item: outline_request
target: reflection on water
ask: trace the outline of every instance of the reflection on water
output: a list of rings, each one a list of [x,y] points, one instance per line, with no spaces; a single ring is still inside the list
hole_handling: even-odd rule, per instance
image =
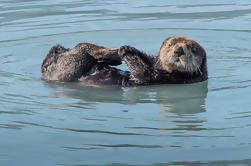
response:
[[[205,101],[207,94],[208,90],[207,86],[209,82],[205,81],[201,83],[190,84],[184,85],[165,85],[147,86],[130,88],[106,87],[100,87],[84,86],[80,84],[76,83],[51,83],[47,84],[52,88],[56,88],[61,87],[68,88],[68,90],[61,92],[57,92],[53,95],[58,96],[66,96],[70,98],[79,99],[85,102],[113,103],[117,103],[126,105],[144,103],[154,103],[158,104],[162,112],[168,112],[175,113],[179,115],[193,114],[203,112],[205,111]]]
[[[73,0],[1,0],[0,7],[0,132],[0,165],[65,165],[197,165],[251,165],[250,157],[251,151],[251,137],[249,132],[251,128],[251,108],[249,91],[251,91],[250,58],[251,51],[250,47],[251,35],[250,23],[251,19],[251,4],[249,0],[224,0],[220,2],[216,0],[208,2],[197,0],[193,2],[182,0],[178,1],[150,0],[129,1],[115,0],[87,0],[83,1]],[[205,82],[186,85],[161,85],[130,88],[98,87],[89,87],[74,83],[49,83],[41,80],[41,63],[51,46],[58,43],[70,48],[81,42],[89,42],[115,48],[128,44],[144,51],[149,54],[156,55],[163,40],[168,36],[174,35],[188,36],[199,42],[206,50],[208,57],[209,80]],[[124,64],[121,69],[127,69]]]

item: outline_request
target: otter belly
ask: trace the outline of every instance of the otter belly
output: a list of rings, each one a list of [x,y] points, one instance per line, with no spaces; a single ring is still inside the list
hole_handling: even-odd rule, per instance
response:
[[[119,69],[108,66],[96,65],[94,65],[88,73],[80,78],[79,81],[87,85],[109,85],[122,86],[126,86],[128,82],[129,78],[129,72],[120,70]]]

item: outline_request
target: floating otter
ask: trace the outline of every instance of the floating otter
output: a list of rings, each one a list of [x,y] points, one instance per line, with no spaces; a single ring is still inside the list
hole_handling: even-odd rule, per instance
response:
[[[59,45],[52,47],[42,65],[42,78],[46,80],[67,81],[80,81],[85,84],[98,85],[138,86],[139,85],[162,84],[175,84],[201,82],[208,79],[207,68],[206,53],[202,47],[198,43],[187,37],[170,37],[165,40],[160,48],[159,55],[157,56],[149,56],[133,47],[129,46],[123,46],[118,49],[113,49],[86,43],[82,43],[71,49],[65,49],[63,46]],[[123,71],[112,66],[120,65],[124,60],[130,71]]]

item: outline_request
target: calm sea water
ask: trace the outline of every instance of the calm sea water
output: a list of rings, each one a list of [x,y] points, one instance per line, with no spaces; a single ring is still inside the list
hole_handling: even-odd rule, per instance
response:
[[[210,1],[196,0],[191,1],[181,0],[147,0],[132,1],[114,0],[35,0],[0,0],[0,132],[0,166],[27,166],[31,165],[42,166],[60,165],[67,166],[96,165],[186,165],[190,166],[199,165],[207,166],[216,165],[231,165],[236,166],[251,165],[251,46],[251,2],[247,0],[240,1],[236,0]],[[70,48],[81,42],[89,42],[110,47],[119,47],[126,44],[132,45],[150,54],[156,55],[163,40],[167,37],[175,35],[189,36],[200,43],[207,50],[208,58],[209,80],[201,83],[182,85],[167,85],[130,88],[89,87],[81,86],[75,83],[48,83],[41,80],[40,66],[50,47],[58,43]]]

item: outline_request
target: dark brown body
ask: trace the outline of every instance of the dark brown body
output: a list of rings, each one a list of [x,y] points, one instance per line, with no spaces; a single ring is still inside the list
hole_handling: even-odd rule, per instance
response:
[[[59,45],[52,47],[42,65],[42,78],[46,80],[63,81],[80,81],[85,84],[90,85],[105,85],[128,86],[133,86],[157,84],[175,84],[199,82],[207,80],[207,73],[206,58],[205,56],[200,67],[200,73],[197,72],[191,73],[175,71],[169,72],[163,69],[159,63],[160,56],[151,57],[133,47],[127,46],[123,46],[119,49],[111,49],[87,43],[82,43],[71,49],[66,49]],[[125,61],[130,71],[123,71],[112,66],[120,65],[122,61]]]

